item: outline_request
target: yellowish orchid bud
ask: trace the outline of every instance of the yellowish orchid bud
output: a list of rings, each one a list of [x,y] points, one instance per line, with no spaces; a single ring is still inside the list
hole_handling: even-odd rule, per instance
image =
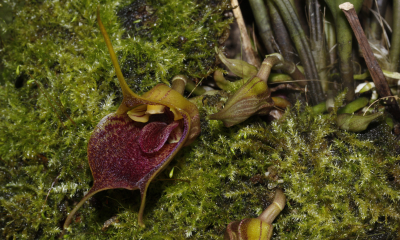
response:
[[[286,198],[282,190],[278,189],[275,196],[274,201],[258,218],[246,219],[239,221],[235,221],[228,224],[224,237],[225,240],[250,240],[257,239],[268,240],[272,237],[273,229],[272,222],[278,215],[282,211],[285,206]]]

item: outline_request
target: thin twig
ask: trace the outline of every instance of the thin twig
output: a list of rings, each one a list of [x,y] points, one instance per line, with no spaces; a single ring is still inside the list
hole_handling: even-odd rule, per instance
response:
[[[253,65],[259,68],[260,64],[260,60],[256,58],[252,49],[250,38],[249,38],[240,8],[237,0],[231,0],[231,4],[233,8],[233,13],[237,21],[241,36],[243,50],[247,59],[248,62]]]
[[[399,97],[395,96],[390,96],[388,97],[380,98],[376,100],[368,106],[363,115],[364,117],[367,112],[368,112],[369,108],[379,101],[382,100],[389,98],[393,98],[398,100],[399,99],[400,99]]]
[[[51,187],[50,187],[45,199],[44,204],[43,202],[42,208],[40,213],[43,213],[43,210],[46,204],[48,198],[54,186],[58,181],[58,177],[60,176],[61,172],[60,172],[55,179],[51,185]]]

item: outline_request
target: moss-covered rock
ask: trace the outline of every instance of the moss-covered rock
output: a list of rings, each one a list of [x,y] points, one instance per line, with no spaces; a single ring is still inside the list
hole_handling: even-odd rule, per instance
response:
[[[102,18],[118,55],[128,82],[132,88],[141,94],[161,81],[167,83],[175,74],[182,73],[194,78],[205,77],[211,71],[214,60],[214,46],[232,19],[224,19],[223,12],[228,8],[227,1],[87,1],[1,1],[1,14],[0,113],[0,145],[1,189],[0,193],[1,209],[0,225],[2,230],[2,237],[14,238],[57,237],[66,215],[91,185],[92,179],[86,156],[86,145],[92,130],[104,116],[116,110],[121,99],[121,92],[102,36],[97,25],[95,11],[100,4]],[[99,216],[104,215],[93,208],[94,204],[90,204],[80,214],[86,232],[95,232],[93,227],[99,225]],[[138,25],[125,30],[125,17],[122,13],[135,4],[139,5],[139,15],[145,11],[150,17],[137,16]]]

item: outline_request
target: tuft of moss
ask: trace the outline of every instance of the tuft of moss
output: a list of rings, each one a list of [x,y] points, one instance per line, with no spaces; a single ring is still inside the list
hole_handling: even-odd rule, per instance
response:
[[[91,131],[104,116],[115,111],[121,100],[121,92],[105,44],[98,27],[95,14],[97,6],[101,5],[101,16],[114,46],[130,86],[140,94],[160,82],[167,82],[176,74],[180,73],[199,78],[207,75],[215,58],[211,45],[215,44],[232,19],[224,19],[223,13],[227,8],[227,1],[157,1],[137,2],[151,6],[153,26],[147,24],[147,34],[134,34],[123,26],[123,18],[117,15],[136,1],[94,1],[89,0],[43,1],[14,1],[2,0],[0,7],[0,20],[0,86],[0,218],[1,238],[11,239],[56,238],[59,234],[67,214],[90,187],[93,181],[87,161],[86,147]],[[119,213],[117,205],[106,204],[113,201],[100,194],[100,200],[92,199],[80,212],[75,220],[76,231],[82,233],[97,232],[99,226],[112,216],[105,213],[108,208],[111,215]],[[131,212],[137,212],[137,196],[130,201]],[[106,237],[111,234],[101,232],[87,237]],[[122,191],[122,195],[138,196],[136,192]],[[179,36],[184,36],[188,43],[179,45]]]
[[[95,18],[95,9],[101,2],[101,16],[112,41],[130,86],[140,93],[160,82],[166,82],[178,73],[188,74],[192,78],[202,78],[213,68],[214,52],[210,42],[215,44],[230,20],[222,18],[222,12],[227,9],[227,1],[142,1],[108,1],[71,0],[67,1],[3,1],[1,5],[12,11],[12,20],[2,21],[1,30],[0,143],[0,219],[1,237],[7,239],[52,239],[58,237],[67,214],[89,189],[93,181],[87,161],[86,148],[91,131],[104,116],[116,110],[121,99],[118,83]],[[278,121],[267,123],[260,117],[253,117],[239,125],[226,129],[220,121],[207,120],[207,116],[215,112],[225,97],[222,93],[197,102],[201,115],[202,134],[191,146],[184,148],[150,186],[147,193],[145,216],[146,229],[137,225],[137,215],[140,203],[140,192],[120,189],[100,192],[82,206],[65,237],[73,239],[221,239],[226,225],[231,221],[258,216],[272,201],[276,186],[285,189],[288,205],[275,221],[274,237],[278,239],[308,239],[367,238],[372,235],[393,239],[399,231],[400,170],[399,143],[385,123],[379,122],[364,132],[357,134],[339,130],[335,124],[336,110],[343,100],[343,94],[337,99],[335,110],[327,115],[314,114],[311,108],[296,105]],[[130,7],[138,13],[131,19],[124,18]]]

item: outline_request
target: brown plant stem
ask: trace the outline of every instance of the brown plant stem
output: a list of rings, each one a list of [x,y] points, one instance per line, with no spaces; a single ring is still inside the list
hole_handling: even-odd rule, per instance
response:
[[[378,94],[382,97],[387,97],[392,96],[390,89],[388,85],[385,77],[378,63],[375,58],[373,53],[370,47],[367,39],[361,26],[356,12],[353,5],[347,2],[338,6],[344,13],[351,26],[359,44],[368,68],[376,87]],[[395,98],[387,98],[386,103],[388,107],[389,112],[400,122],[400,109]]]
[[[256,58],[252,49],[250,38],[249,38],[240,8],[238,1],[239,0],[231,0],[231,4],[233,8],[233,10],[232,10],[238,24],[238,25],[240,32],[242,43],[243,50],[245,59],[247,60],[247,62],[257,67],[261,66],[260,65],[260,62],[258,58]]]
[[[276,42],[280,49],[280,52],[286,61],[295,62],[295,50],[291,42],[290,37],[290,36],[278,11],[272,1],[273,0],[267,0],[267,4],[269,12],[271,19],[273,31],[275,36]]]
[[[274,53],[275,52],[273,46],[272,47],[273,36],[267,10],[263,0],[249,0],[250,5],[256,22],[257,27],[263,43],[267,50],[268,54]]]

